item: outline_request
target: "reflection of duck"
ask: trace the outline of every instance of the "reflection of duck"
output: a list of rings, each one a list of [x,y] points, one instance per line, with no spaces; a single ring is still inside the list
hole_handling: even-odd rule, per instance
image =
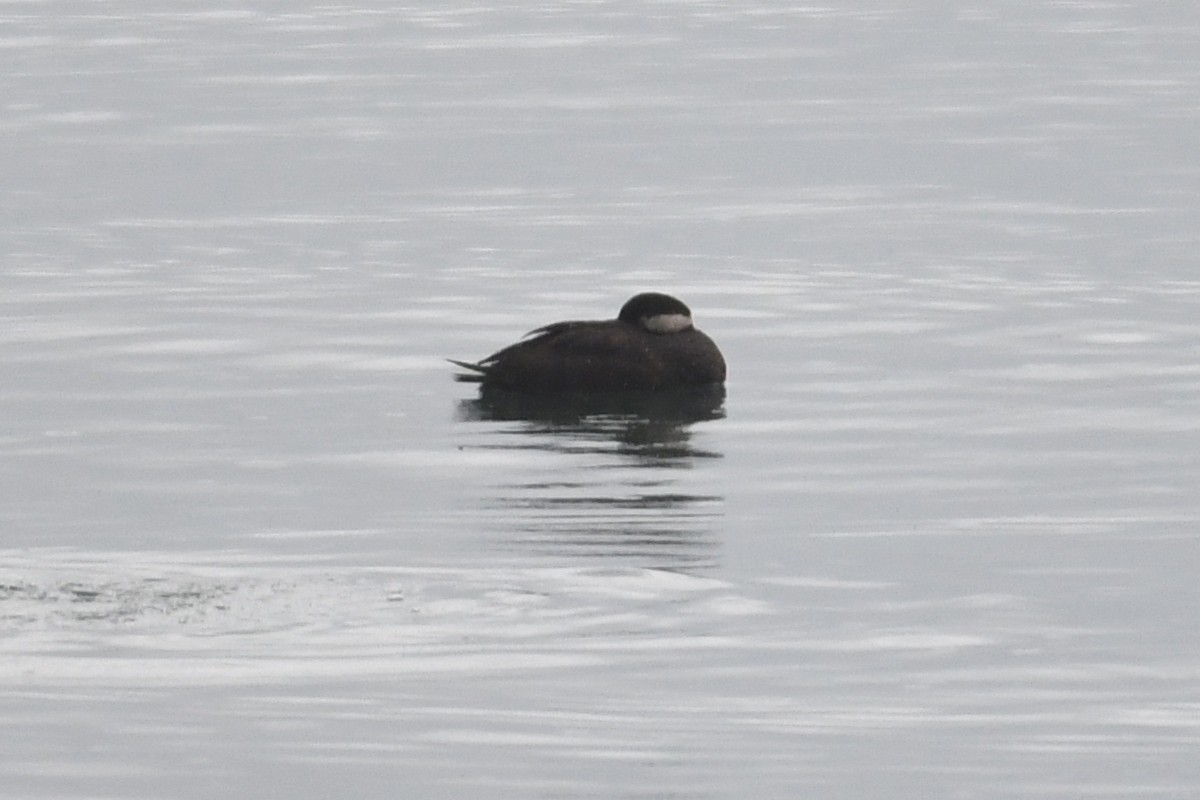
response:
[[[550,396],[538,396],[484,387],[478,398],[461,401],[459,415],[464,420],[516,421],[521,420],[562,425],[568,425],[588,420],[642,420],[681,425],[724,418],[725,387],[717,384],[653,392],[639,391],[605,393],[599,396],[585,393],[561,393]]]
[[[572,558],[589,557],[679,572],[705,570],[718,564],[723,499],[711,471],[700,467],[722,459],[713,437],[696,435],[694,424],[724,418],[725,386],[712,385],[653,391],[532,394],[483,387],[478,396],[458,401],[458,419],[473,424],[461,449],[512,453],[514,469],[501,472],[485,510],[489,520],[509,530],[511,543],[542,554]]]
[[[471,373],[456,376],[458,380],[481,383],[484,389],[498,389],[533,394],[650,390],[723,384],[726,376],[726,364],[714,341],[694,327],[689,307],[672,296],[654,292],[638,294],[625,303],[615,320],[556,322],[530,332],[529,338],[509,346],[475,363],[451,360]]]
[[[725,387],[720,384],[666,390],[592,393],[578,392],[536,395],[484,387],[478,397],[459,401],[458,416],[463,421],[525,422],[525,426],[512,432],[540,437],[534,448],[579,452],[588,450],[588,442],[596,444],[596,452],[612,452],[603,442],[616,442],[619,452],[656,462],[720,456],[715,453],[696,448],[691,442],[690,425],[724,418]]]

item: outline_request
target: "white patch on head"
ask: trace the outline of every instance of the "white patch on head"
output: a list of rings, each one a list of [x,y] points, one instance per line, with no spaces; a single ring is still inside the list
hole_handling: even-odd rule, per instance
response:
[[[693,326],[692,318],[685,314],[660,314],[641,318],[641,326],[652,333],[660,334],[677,333],[688,329]]]

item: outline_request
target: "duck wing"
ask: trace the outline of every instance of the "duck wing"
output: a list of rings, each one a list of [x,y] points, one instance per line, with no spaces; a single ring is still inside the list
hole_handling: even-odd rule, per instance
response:
[[[552,350],[577,345],[578,335],[582,331],[595,329],[598,323],[586,321],[563,321],[549,324],[526,333],[521,340],[498,351],[480,360],[477,365],[485,369],[505,359],[521,354],[533,353],[545,349]]]
[[[454,375],[455,381],[478,383],[484,381],[492,369],[505,358],[527,352],[530,346],[548,346],[553,350],[556,346],[556,340],[565,335],[576,329],[590,327],[593,323],[582,321],[563,321],[549,324],[525,333],[521,340],[475,362],[468,362],[455,359],[445,359],[468,372]]]

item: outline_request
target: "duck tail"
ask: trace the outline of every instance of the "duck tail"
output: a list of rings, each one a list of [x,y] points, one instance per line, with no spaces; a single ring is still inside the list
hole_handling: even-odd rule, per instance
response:
[[[479,364],[461,361],[453,359],[446,359],[451,363],[461,368],[470,371],[465,374],[461,373],[454,376],[456,381],[463,382],[472,382],[477,383],[483,380],[487,372],[487,368]]]

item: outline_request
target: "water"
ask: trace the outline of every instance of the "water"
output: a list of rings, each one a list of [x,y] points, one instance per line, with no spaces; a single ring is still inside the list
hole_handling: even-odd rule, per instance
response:
[[[497,797],[1194,797],[1200,787],[1200,643],[1196,630],[1200,452],[1196,247],[1200,14],[1127,3],[826,9],[712,3],[566,4],[429,9],[363,5],[252,10],[113,2],[77,13],[39,2],[0,5],[5,154],[0,197],[0,631],[0,773],[7,797],[330,796]],[[644,288],[679,294],[724,351],[732,371],[724,404],[703,413],[542,413],[481,407],[442,358],[477,358],[546,321],[607,316]]]

